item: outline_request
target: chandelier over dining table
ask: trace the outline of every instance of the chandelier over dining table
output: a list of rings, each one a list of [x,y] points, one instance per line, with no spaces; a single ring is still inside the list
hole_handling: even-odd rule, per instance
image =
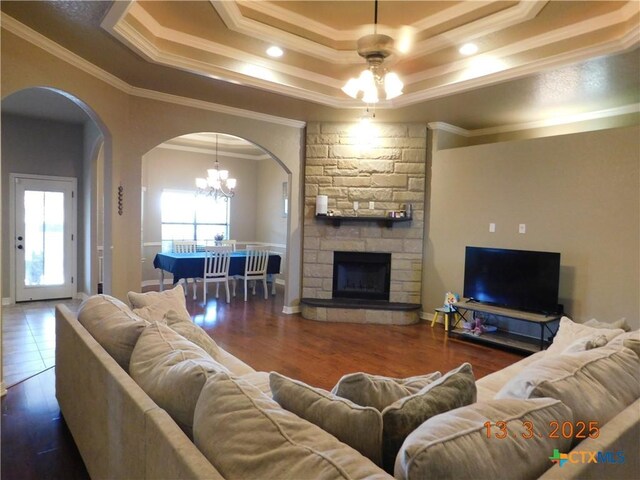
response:
[[[210,196],[217,200],[221,198],[225,199],[233,197],[235,193],[235,189],[237,182],[235,178],[229,178],[229,170],[220,170],[218,159],[218,136],[216,133],[215,142],[215,163],[214,168],[207,170],[207,178],[196,178],[195,182],[198,194]]]

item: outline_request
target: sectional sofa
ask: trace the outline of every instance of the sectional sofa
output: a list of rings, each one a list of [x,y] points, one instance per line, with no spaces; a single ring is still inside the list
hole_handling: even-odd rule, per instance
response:
[[[443,375],[387,380],[362,374],[367,381],[388,387],[405,389],[408,394],[383,409],[360,405],[337,394],[359,397],[352,376],[341,381],[332,394],[275,373],[258,372],[214,343],[213,351],[193,336],[194,327],[178,308],[161,295],[130,294],[134,309],[106,295],[90,297],[76,315],[63,305],[56,307],[56,395],[63,415],[92,478],[127,479],[310,478],[508,478],[521,479],[636,478],[640,470],[638,439],[640,435],[640,360],[632,348],[639,332],[611,334],[606,345],[586,351],[581,345],[594,337],[562,327],[555,351],[540,352],[474,382],[468,364]],[[428,419],[408,426],[403,409]],[[387,439],[387,430],[406,428],[400,437]],[[577,435],[581,421],[586,423],[586,435]],[[387,447],[395,442],[390,463]],[[557,435],[552,435],[553,422],[559,423]],[[442,405],[454,401],[452,410]],[[429,397],[440,390],[439,398]]]

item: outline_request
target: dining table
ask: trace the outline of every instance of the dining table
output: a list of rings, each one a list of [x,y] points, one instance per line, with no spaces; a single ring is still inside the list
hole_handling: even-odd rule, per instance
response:
[[[165,272],[173,274],[173,281],[174,285],[179,281],[183,279],[194,278],[202,278],[204,271],[205,251],[198,251],[200,252],[186,253],[164,252],[156,254],[153,263],[154,267],[160,271],[160,290],[162,291],[164,286]],[[246,250],[238,250],[231,253],[229,265],[229,277],[236,275],[241,275],[245,272]],[[267,266],[267,274],[272,275],[280,273],[281,261],[281,255],[270,251]],[[275,282],[272,282],[272,294],[275,294]]]

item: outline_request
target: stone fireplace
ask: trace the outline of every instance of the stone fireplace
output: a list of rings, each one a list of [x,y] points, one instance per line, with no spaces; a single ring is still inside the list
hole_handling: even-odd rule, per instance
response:
[[[307,127],[307,138],[305,172],[305,203],[303,241],[302,315],[306,318],[327,321],[397,324],[418,322],[421,296],[425,185],[426,141],[426,124],[378,124],[378,142],[375,146],[359,147],[352,130],[355,124],[311,123]],[[389,257],[388,296],[385,300],[369,298],[348,299],[334,292],[335,252],[348,252],[347,257],[362,253],[384,253]],[[329,217],[315,217],[316,195],[328,195],[328,209],[341,218],[341,222],[332,222]],[[394,223],[379,221],[391,212],[404,209],[406,204],[412,204],[412,220]],[[360,207],[355,211],[353,203],[357,201]],[[372,288],[361,281],[364,290]],[[381,269],[375,276],[383,275]]]

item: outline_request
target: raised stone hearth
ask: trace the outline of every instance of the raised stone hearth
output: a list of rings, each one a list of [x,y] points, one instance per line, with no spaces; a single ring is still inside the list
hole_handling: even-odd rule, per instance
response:
[[[378,124],[378,143],[367,147],[358,146],[353,130],[354,124],[312,123],[307,126],[307,145],[305,171],[305,213],[303,239],[303,288],[302,315],[306,318],[323,321],[366,323],[407,324],[419,321],[421,294],[425,185],[426,144],[426,124]],[[391,254],[389,301],[386,305],[368,305],[351,301],[347,305],[336,303],[333,297],[333,263],[335,251],[352,252],[385,252]],[[363,221],[368,215],[377,219],[387,216],[390,211],[403,210],[406,204],[412,204],[412,220],[386,226],[375,220]],[[315,218],[316,195],[328,195],[328,209],[343,218],[337,225]],[[358,221],[350,222],[346,217],[358,215]],[[354,211],[353,201],[359,202],[359,209]],[[318,300],[334,302],[319,305]],[[369,209],[369,202],[374,202],[374,209]],[[391,306],[404,305],[402,310]]]

